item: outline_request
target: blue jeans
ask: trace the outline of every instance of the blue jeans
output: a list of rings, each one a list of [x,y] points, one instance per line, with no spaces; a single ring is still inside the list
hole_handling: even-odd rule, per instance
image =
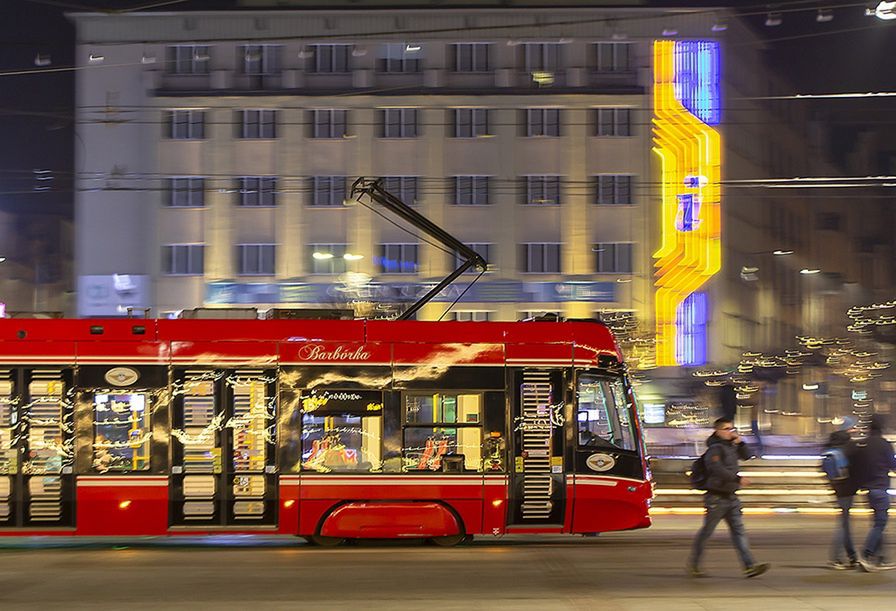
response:
[[[883,535],[888,519],[888,512],[890,505],[890,499],[886,488],[880,489],[869,489],[868,494],[869,503],[874,513],[873,527],[869,533],[865,542],[865,556],[868,558],[877,556],[879,560],[883,560]]]
[[[841,511],[838,520],[837,526],[835,530],[830,552],[830,560],[835,562],[842,561],[841,553],[845,550],[848,560],[853,561],[856,559],[856,553],[851,536],[850,521],[850,510],[854,501],[854,496],[844,496],[836,499],[838,505]]]
[[[724,519],[727,523],[732,541],[744,566],[749,567],[755,563],[750,551],[742,517],[742,509],[740,499],[735,495],[721,496],[708,491],[704,497],[705,514],[703,526],[697,534],[693,544],[689,565],[698,568],[706,543],[713,533],[720,521]]]

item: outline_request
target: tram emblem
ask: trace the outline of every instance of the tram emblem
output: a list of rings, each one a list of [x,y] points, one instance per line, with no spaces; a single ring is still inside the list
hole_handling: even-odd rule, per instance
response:
[[[107,371],[104,377],[109,384],[116,386],[128,386],[135,383],[139,378],[139,373],[133,369],[125,367],[117,367]]]
[[[589,456],[586,460],[586,464],[588,468],[594,471],[601,472],[607,471],[611,469],[615,466],[615,459],[610,455],[603,453],[597,453]]]

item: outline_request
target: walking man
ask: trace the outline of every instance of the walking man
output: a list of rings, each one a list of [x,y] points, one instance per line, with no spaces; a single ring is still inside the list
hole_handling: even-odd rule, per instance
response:
[[[856,457],[857,474],[861,488],[867,488],[869,503],[873,512],[873,526],[866,539],[863,553],[857,558],[864,571],[871,572],[896,568],[896,565],[886,562],[883,553],[884,531],[887,523],[890,504],[888,490],[890,483],[889,471],[896,469],[896,459],[893,446],[883,435],[885,421],[882,414],[876,414],[871,417],[868,437],[860,443]]]
[[[706,543],[721,520],[726,520],[732,540],[744,567],[744,575],[749,578],[763,574],[769,567],[768,563],[756,563],[750,551],[742,516],[741,502],[735,493],[741,487],[750,483],[738,475],[738,460],[751,458],[750,451],[741,439],[731,419],[723,417],[715,420],[713,433],[707,440],[707,449],[702,458],[707,474],[704,502],[705,510],[703,526],[696,536],[688,563],[688,573],[694,577],[701,577],[705,575],[700,567],[700,563]]]
[[[826,448],[824,460],[829,462],[825,471],[835,495],[840,513],[830,549],[830,568],[837,570],[857,569],[858,563],[857,556],[851,535],[850,522],[850,511],[858,488],[855,463],[857,447],[851,436],[855,431],[855,419],[847,416],[839,429],[830,435]],[[841,555],[846,552],[846,561]]]

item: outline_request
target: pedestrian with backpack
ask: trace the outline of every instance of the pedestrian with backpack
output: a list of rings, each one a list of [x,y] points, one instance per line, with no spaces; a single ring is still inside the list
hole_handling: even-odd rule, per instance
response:
[[[699,566],[706,543],[721,520],[726,520],[733,543],[744,567],[744,575],[749,578],[763,574],[769,567],[769,563],[756,563],[750,551],[743,520],[742,505],[735,491],[749,484],[748,480],[738,475],[739,459],[746,460],[752,456],[730,419],[723,417],[714,421],[714,432],[707,440],[707,449],[700,459],[706,475],[703,487],[706,491],[704,497],[705,512],[703,525],[696,535],[687,566],[689,574],[694,577],[702,577],[706,575]]]
[[[835,570],[844,570],[858,568],[857,554],[852,541],[850,523],[850,510],[853,505],[858,486],[856,479],[852,473],[857,447],[851,436],[855,431],[856,420],[847,416],[838,430],[831,433],[822,457],[821,467],[834,492],[840,513],[831,546],[829,567]],[[846,559],[841,555],[846,552]]]
[[[855,457],[855,475],[860,488],[867,488],[869,504],[873,512],[873,525],[866,538],[863,552],[857,559],[863,570],[870,572],[895,569],[896,565],[886,561],[883,553],[884,535],[890,504],[889,490],[890,486],[890,471],[896,470],[896,458],[893,445],[883,435],[885,420],[884,414],[873,414],[868,425],[868,436],[859,442]]]

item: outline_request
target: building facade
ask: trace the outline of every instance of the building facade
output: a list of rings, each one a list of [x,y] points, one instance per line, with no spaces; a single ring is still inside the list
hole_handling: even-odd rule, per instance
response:
[[[841,269],[854,247],[811,246],[812,198],[778,198],[736,183],[760,177],[810,175],[824,162],[807,137],[809,122],[797,113],[785,118],[759,98],[773,93],[757,36],[723,11],[628,8],[419,8],[370,10],[337,3],[329,9],[187,13],[72,14],[78,30],[76,237],[77,315],[114,316],[149,307],[156,316],[198,306],[353,307],[362,315],[377,316],[399,311],[456,267],[454,255],[414,229],[397,225],[349,196],[357,177],[383,177],[387,189],[482,254],[490,265],[480,279],[468,273],[419,313],[420,319],[511,320],[548,311],[578,319],[603,314],[640,341],[634,346],[640,366],[735,364],[751,349],[776,350],[820,320],[818,302],[801,298],[800,265],[813,267],[811,247],[831,256],[824,269],[838,286],[851,281],[853,271]],[[711,64],[677,67],[693,77],[713,119],[691,112],[715,138],[716,170],[694,172],[684,165],[682,194],[666,192],[682,176],[672,175],[663,152],[678,145],[661,135],[662,45],[713,47]],[[671,223],[683,241],[708,230],[699,271],[684,283],[672,267],[691,257],[690,245],[675,255],[663,234]],[[662,345],[675,334],[688,338],[688,352]],[[675,299],[663,295],[664,279],[674,278]],[[668,93],[684,106],[675,83],[668,83]],[[794,251],[786,265],[776,251]]]

